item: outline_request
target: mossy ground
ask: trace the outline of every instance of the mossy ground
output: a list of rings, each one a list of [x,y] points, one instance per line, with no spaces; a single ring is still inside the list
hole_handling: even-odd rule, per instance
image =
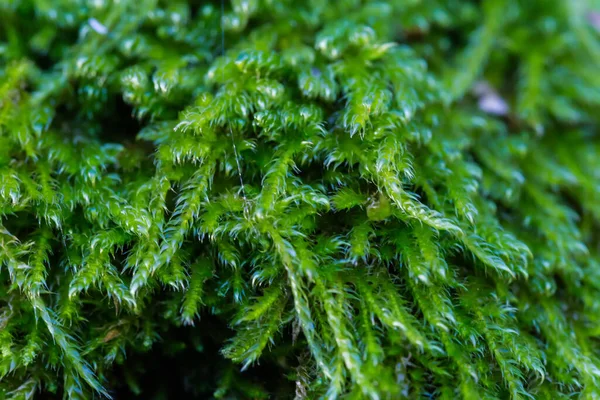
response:
[[[149,0],[6,0],[0,2],[0,399],[59,398],[86,399],[112,395],[116,398],[362,398],[521,399],[600,398],[600,261],[598,239],[600,216],[600,142],[598,138],[600,95],[599,5],[596,1],[312,0],[235,0],[222,2]]]

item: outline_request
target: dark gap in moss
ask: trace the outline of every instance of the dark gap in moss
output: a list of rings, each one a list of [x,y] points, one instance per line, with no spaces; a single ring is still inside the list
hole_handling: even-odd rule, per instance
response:
[[[581,219],[585,215],[585,211],[582,203],[578,199],[576,195],[573,191],[563,187],[559,189],[557,194],[559,198],[563,200],[566,205],[577,214],[578,218]]]
[[[5,215],[1,216],[0,220],[0,224],[4,226],[8,232],[19,239],[23,243],[27,242],[31,235],[38,230],[38,226],[33,226],[26,223],[32,216],[30,212],[24,211],[17,211],[9,215]]]
[[[56,37],[60,37],[65,39],[59,44],[53,39],[50,41],[48,50],[39,48],[33,43],[29,41],[29,55],[39,69],[43,71],[50,71],[65,57],[71,46],[75,45],[78,39],[79,33],[77,29],[69,29],[63,28],[58,30]]]
[[[119,94],[113,97],[99,123],[101,128],[99,133],[100,139],[104,142],[112,142],[124,144],[134,143],[138,132],[142,129],[143,125],[135,116],[134,110],[132,106],[126,103]]]
[[[55,62],[49,54],[45,53],[40,53],[42,54],[36,54],[34,57],[34,62],[39,69],[43,71],[47,71],[51,70],[54,66]]]
[[[216,11],[220,13],[221,5],[221,0],[189,0],[188,4],[190,11],[190,18],[195,18],[201,15],[202,9],[206,6],[211,5]],[[226,11],[230,7],[228,1],[225,1],[225,7]]]
[[[278,365],[277,360],[269,357],[269,351],[259,365],[255,364],[244,371],[240,371],[241,366],[231,363],[220,354],[220,350],[233,333],[221,319],[204,312],[201,317],[201,327],[173,327],[161,330],[161,341],[155,343],[149,351],[130,351],[124,363],[115,367],[111,373],[110,381],[118,383],[111,388],[111,393],[115,399],[201,399],[211,398],[220,381],[228,374],[234,374],[234,390],[227,394],[231,396],[241,395],[235,389],[235,384],[260,384],[273,395],[279,392],[286,393],[293,391],[293,383],[286,379],[284,365]],[[138,395],[127,385],[133,372],[139,386],[143,388],[143,392]],[[287,351],[284,356],[290,357]]]

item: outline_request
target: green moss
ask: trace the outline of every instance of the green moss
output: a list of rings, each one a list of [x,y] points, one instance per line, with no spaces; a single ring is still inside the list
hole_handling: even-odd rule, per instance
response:
[[[600,95],[600,37],[593,18],[600,8],[593,0],[484,1],[236,0],[225,2],[146,0],[10,0],[0,2],[0,399],[26,399],[42,396],[72,398],[294,398],[548,398],[600,398],[600,253],[600,142],[598,138]]]

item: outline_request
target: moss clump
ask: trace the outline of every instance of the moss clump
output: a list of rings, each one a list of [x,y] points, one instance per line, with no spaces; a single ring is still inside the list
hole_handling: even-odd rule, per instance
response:
[[[598,5],[591,0],[484,1],[236,0],[225,2],[146,0],[7,0],[0,3],[0,399],[26,399],[43,396],[73,399],[112,396],[119,398],[347,398],[544,399],[600,398],[600,263],[598,237],[600,218],[600,144],[598,130],[600,98]]]

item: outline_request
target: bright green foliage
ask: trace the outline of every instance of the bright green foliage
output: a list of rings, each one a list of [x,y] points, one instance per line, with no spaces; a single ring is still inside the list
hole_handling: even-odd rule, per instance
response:
[[[236,0],[221,2],[173,0],[4,0],[0,2],[0,399],[31,399],[43,393],[75,400],[114,395],[118,398],[194,398],[360,398],[521,399],[600,398],[600,141],[598,137],[600,97],[600,5],[592,0],[372,0]],[[180,362],[199,354],[168,393],[148,379],[149,355],[162,349]]]

